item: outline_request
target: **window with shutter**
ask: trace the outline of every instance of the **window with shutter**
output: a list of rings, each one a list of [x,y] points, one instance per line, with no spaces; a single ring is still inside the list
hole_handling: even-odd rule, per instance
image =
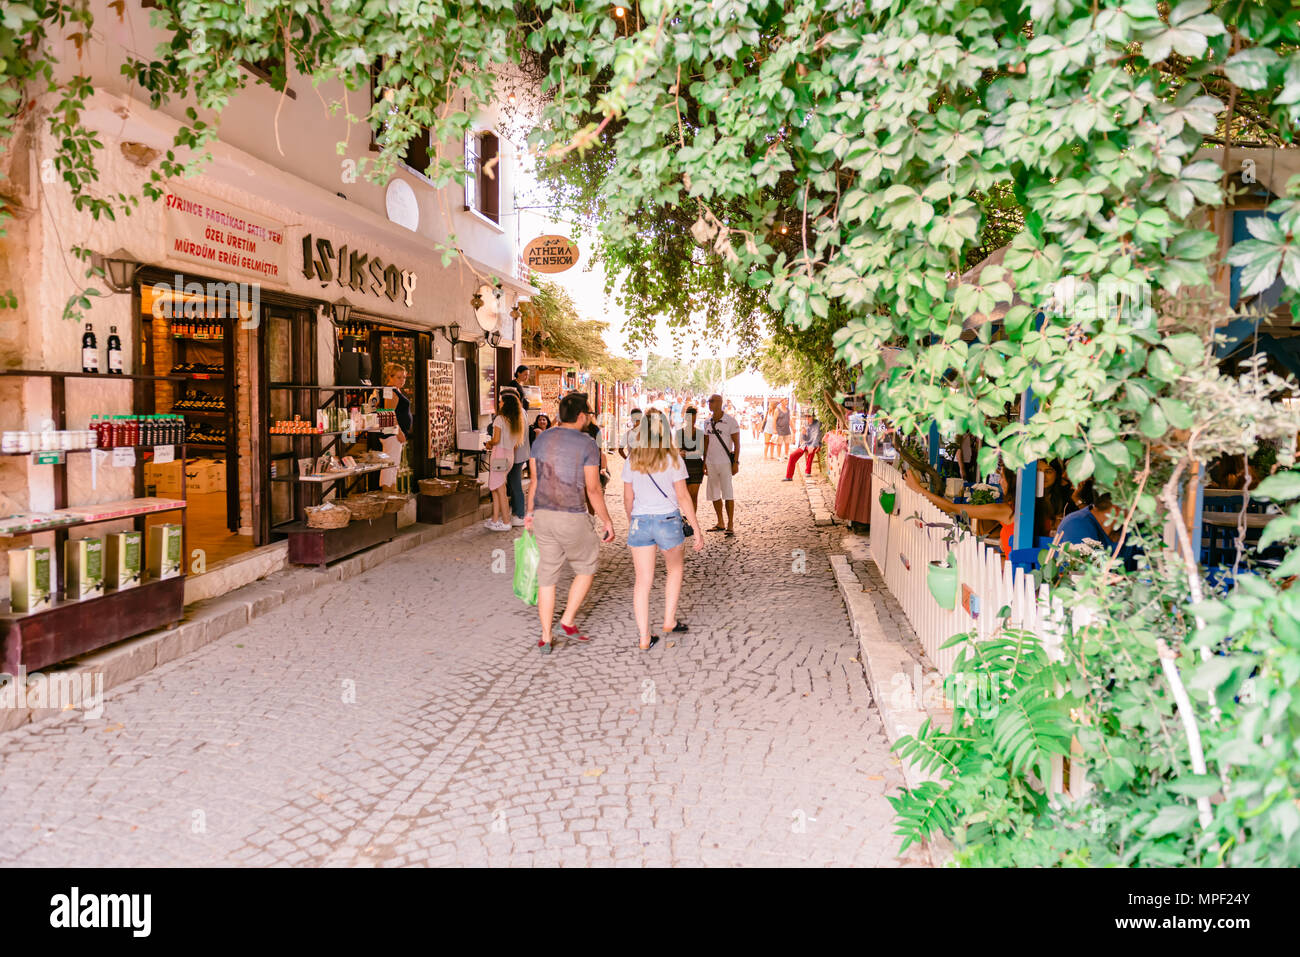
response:
[[[480,146],[480,177],[479,190],[480,202],[479,211],[494,222],[499,222],[499,185],[500,179],[498,145],[497,137],[488,131],[481,135]]]
[[[500,182],[498,138],[494,133],[480,131],[467,134],[465,140],[465,166],[466,172],[465,195],[465,208],[477,212],[494,222],[499,223],[500,213]]]

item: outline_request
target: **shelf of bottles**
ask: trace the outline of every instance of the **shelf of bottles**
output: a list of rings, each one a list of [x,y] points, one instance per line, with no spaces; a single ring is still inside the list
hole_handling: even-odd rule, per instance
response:
[[[181,379],[174,385],[171,412],[185,416],[187,423],[187,441],[210,447],[225,446],[228,430],[223,421],[228,415],[225,357],[226,320],[212,310],[203,315],[172,319],[169,326],[169,336],[173,341],[174,362],[169,374]]]

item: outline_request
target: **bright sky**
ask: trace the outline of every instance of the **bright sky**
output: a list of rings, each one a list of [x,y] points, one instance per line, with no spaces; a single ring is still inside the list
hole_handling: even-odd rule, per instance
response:
[[[667,322],[660,321],[653,350],[642,349],[634,352],[628,350],[624,331],[625,313],[618,305],[614,296],[605,294],[606,277],[603,264],[591,269],[590,256],[593,236],[579,236],[574,224],[554,220],[549,209],[519,209],[515,218],[517,225],[516,244],[519,251],[532,239],[545,234],[561,234],[577,241],[580,251],[580,262],[568,271],[546,277],[569,292],[583,317],[608,322],[610,327],[605,336],[607,346],[614,353],[644,360],[650,351],[663,355],[673,355],[673,343]],[[546,202],[544,192],[538,187],[526,159],[519,171],[516,198],[517,206],[537,206]],[[721,351],[703,346],[693,354],[689,354],[690,347],[688,343],[683,346],[681,359],[717,357]]]

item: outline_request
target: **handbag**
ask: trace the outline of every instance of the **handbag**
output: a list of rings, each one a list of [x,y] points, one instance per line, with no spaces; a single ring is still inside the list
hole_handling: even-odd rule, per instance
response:
[[[692,537],[694,534],[694,529],[683,515],[681,519],[682,523],[682,529],[684,537]],[[655,480],[652,475],[647,475],[658,491],[667,499],[669,498]]]

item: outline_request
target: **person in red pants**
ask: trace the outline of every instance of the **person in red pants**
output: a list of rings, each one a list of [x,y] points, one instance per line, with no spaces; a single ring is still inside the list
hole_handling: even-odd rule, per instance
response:
[[[801,434],[798,447],[789,456],[787,467],[787,474],[784,481],[793,481],[793,477],[796,466],[801,456],[807,456],[805,474],[810,475],[815,456],[822,443],[822,426],[818,419],[810,412],[804,415],[804,428]]]

